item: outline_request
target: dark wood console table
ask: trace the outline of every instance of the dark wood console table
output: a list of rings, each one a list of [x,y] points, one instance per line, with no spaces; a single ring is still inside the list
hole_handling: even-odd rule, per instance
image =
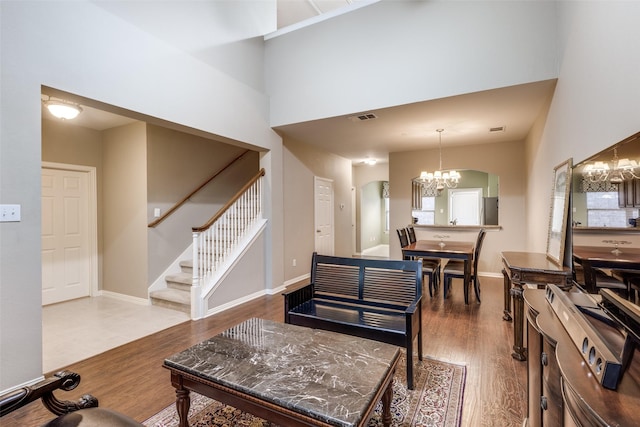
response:
[[[504,284],[504,304],[503,319],[507,321],[513,320],[514,341],[512,357],[521,361],[526,360],[526,350],[523,336],[524,318],[523,284],[534,284],[543,289],[549,283],[557,285],[564,290],[572,288],[572,270],[568,267],[560,267],[547,258],[546,254],[529,252],[502,252]],[[513,297],[513,318],[511,312],[511,301]]]
[[[525,289],[524,298],[527,308],[528,330],[527,339],[530,353],[528,362],[528,412],[526,425],[530,427],[551,426],[576,427],[607,426],[637,426],[640,411],[640,350],[636,349],[634,357],[615,390],[604,388],[594,377],[575,344],[566,330],[562,320],[555,313],[545,298],[545,291],[536,289]],[[623,344],[621,331],[592,317],[586,316],[588,322],[618,351]],[[570,292],[569,296],[580,304],[584,304],[582,294]]]

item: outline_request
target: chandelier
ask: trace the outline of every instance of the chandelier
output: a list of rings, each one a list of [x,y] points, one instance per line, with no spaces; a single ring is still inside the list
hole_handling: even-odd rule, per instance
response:
[[[639,166],[637,160],[631,160],[627,158],[619,159],[617,153],[617,149],[614,147],[614,154],[611,168],[607,162],[598,161],[591,164],[586,165],[583,170],[583,174],[592,182],[603,182],[608,181],[613,184],[620,184],[626,179],[636,178],[640,180],[640,171],[636,171]]]
[[[440,192],[445,188],[456,188],[461,177],[461,176],[456,170],[446,171],[442,171],[442,133],[445,129],[435,129],[439,134],[439,169],[433,172],[422,171],[418,180],[426,189],[434,189],[438,192]]]

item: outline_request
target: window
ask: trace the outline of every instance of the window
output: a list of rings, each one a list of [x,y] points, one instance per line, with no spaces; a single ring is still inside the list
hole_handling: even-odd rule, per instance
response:
[[[425,196],[421,198],[421,209],[412,211],[412,216],[417,219],[417,224],[428,225],[435,225],[435,197],[431,196]]]
[[[618,192],[586,192],[587,219],[587,227],[619,227],[624,228],[628,226],[628,219],[638,217],[638,209],[626,208],[628,209],[620,209],[618,199]]]

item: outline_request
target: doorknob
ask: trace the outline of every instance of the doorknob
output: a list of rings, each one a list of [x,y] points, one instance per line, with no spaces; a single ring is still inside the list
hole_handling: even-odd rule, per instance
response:
[[[322,231],[320,230],[316,230],[317,233],[320,233]]]

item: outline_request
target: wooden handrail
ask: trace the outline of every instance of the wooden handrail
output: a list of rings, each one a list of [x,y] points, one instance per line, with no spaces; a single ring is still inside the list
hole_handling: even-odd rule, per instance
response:
[[[148,224],[148,228],[154,228],[168,217],[198,192],[224,171],[250,151],[251,150],[246,150],[227,164],[221,169],[192,191],[185,197],[174,205],[161,216],[156,219]]]
[[[247,189],[251,187],[261,177],[265,175],[265,170],[266,169],[262,168],[257,175],[256,175],[241,188],[220,210],[203,225],[199,227],[193,227],[192,230],[194,232],[202,232],[208,229],[245,193]]]

